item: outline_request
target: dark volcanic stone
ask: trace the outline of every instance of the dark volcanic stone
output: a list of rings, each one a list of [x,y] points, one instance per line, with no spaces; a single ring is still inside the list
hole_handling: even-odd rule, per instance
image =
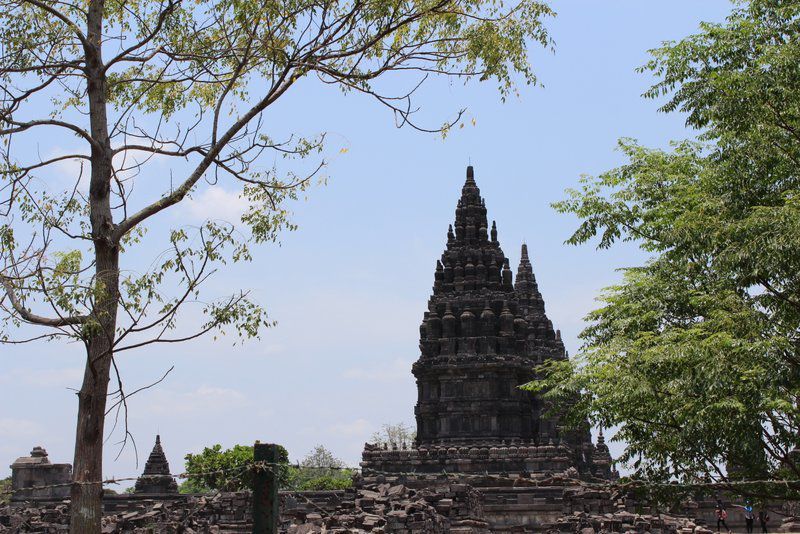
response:
[[[496,223],[489,225],[486,206],[475,181],[472,167],[468,167],[466,180],[456,207],[455,222],[448,230],[446,248],[436,266],[433,290],[420,329],[420,357],[411,368],[418,386],[418,399],[415,411],[417,426],[417,446],[409,450],[384,450],[372,445],[365,446],[363,467],[369,472],[392,472],[529,473],[562,472],[573,466],[581,475],[611,478],[612,461],[604,442],[594,448],[587,423],[580,431],[562,432],[558,416],[546,415],[550,407],[536,394],[521,390],[520,386],[536,379],[535,367],[549,360],[565,360],[567,356],[560,334],[546,315],[544,302],[534,275],[526,244],[522,244],[521,257],[515,281],[498,239]]]

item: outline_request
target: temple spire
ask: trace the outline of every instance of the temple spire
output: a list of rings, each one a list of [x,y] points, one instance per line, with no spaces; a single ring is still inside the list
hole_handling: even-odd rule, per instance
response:
[[[462,188],[462,194],[457,204],[455,226],[457,240],[462,243],[475,244],[485,241],[485,233],[480,230],[488,227],[486,209],[480,194],[480,191],[474,178],[474,167],[468,166],[466,176],[466,180]]]
[[[538,379],[535,366],[549,360],[563,360],[565,353],[563,342],[544,312],[544,305],[537,289],[527,245],[522,245],[520,264],[516,279],[499,243],[497,225],[487,219],[487,208],[475,178],[474,169],[470,164],[455,206],[455,216],[445,249],[435,268],[433,293],[428,301],[420,331],[420,357],[411,368],[417,383],[416,438],[412,453],[367,445],[363,454],[365,472],[399,473],[413,471],[424,473],[456,472],[469,474],[523,472],[533,467],[539,473],[562,472],[573,465],[581,477],[589,477],[596,471],[592,456],[595,451],[587,421],[587,432],[561,432],[562,419],[545,408],[548,403],[535,392],[516,390],[516,386]],[[601,474],[608,476],[610,460],[603,452],[602,437],[597,456]],[[537,445],[536,462],[532,466],[528,445]],[[487,448],[505,451],[497,455],[483,455]]]
[[[169,465],[161,444],[160,435],[157,435],[154,446],[147,460],[143,474],[136,482],[135,487],[135,493],[178,493],[178,488],[176,482],[170,473]]]
[[[529,256],[527,244],[523,243],[521,246],[521,253],[519,266],[517,270],[514,289],[521,300],[526,306],[530,306],[536,313],[544,314],[544,304],[540,293],[538,287]]]
[[[607,445],[606,445],[602,427],[600,427],[598,434],[597,443],[594,448],[592,458],[594,465],[595,475],[608,480],[615,480],[619,478],[619,474],[614,468],[614,462]]]
[[[490,290],[513,291],[513,282],[510,270],[504,276],[502,271],[507,261],[497,240],[496,225],[488,225],[486,205],[476,182],[474,169],[470,164],[466,171],[466,178],[456,205],[454,223],[448,227],[446,248],[441,258],[442,269],[437,268],[434,284],[434,295]],[[480,307],[471,311],[477,316],[481,312]],[[439,309],[438,314],[443,318],[443,309]],[[460,310],[455,316],[460,317]]]
[[[533,293],[537,288],[535,278],[530,260],[529,258],[527,244],[523,243],[521,246],[521,257],[518,269],[516,275],[515,289],[520,292]]]

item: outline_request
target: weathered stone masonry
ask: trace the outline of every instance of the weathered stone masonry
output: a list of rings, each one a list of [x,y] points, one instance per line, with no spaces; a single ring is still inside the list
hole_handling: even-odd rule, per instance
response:
[[[536,379],[535,367],[549,360],[564,360],[567,355],[559,333],[546,315],[544,302],[534,275],[526,244],[522,244],[521,259],[515,280],[499,242],[496,223],[488,224],[487,210],[470,165],[455,213],[455,223],[448,229],[446,248],[436,266],[433,289],[420,329],[420,357],[411,369],[417,380],[418,400],[415,410],[417,429],[417,444],[412,450],[388,450],[369,444],[365,446],[362,465],[366,472],[558,473],[574,467],[582,477],[614,478],[611,458],[604,443],[592,444],[588,423],[579,431],[567,431],[538,395],[519,389],[521,385]]]
[[[178,487],[177,483],[170,473],[169,465],[161,445],[160,435],[157,435],[154,447],[149,456],[142,476],[137,479],[134,490],[137,494],[173,494],[178,493]]]
[[[10,498],[15,501],[22,501],[32,499],[61,499],[67,497],[70,492],[69,484],[72,478],[72,465],[67,463],[54,464],[49,461],[47,451],[42,446],[35,446],[28,457],[20,457],[10,466],[12,473],[12,488],[16,492]],[[41,489],[26,489],[34,487],[44,487]]]

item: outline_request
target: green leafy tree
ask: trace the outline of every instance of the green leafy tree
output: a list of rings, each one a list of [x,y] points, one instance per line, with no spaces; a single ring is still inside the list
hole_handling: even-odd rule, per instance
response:
[[[352,469],[348,469],[345,463],[336,457],[322,445],[318,445],[295,467],[291,467],[286,484],[287,489],[300,490],[326,490],[345,489],[351,487],[353,483],[353,477],[357,472]]]
[[[260,1],[222,0],[75,0],[52,2],[37,0],[0,0],[0,279],[3,342],[56,338],[79,342],[86,350],[84,379],[79,391],[71,505],[71,533],[82,534],[100,532],[102,463],[106,413],[112,412],[124,426],[127,395],[115,359],[124,352],[155,344],[183,342],[211,332],[253,337],[270,324],[264,309],[243,290],[226,296],[210,293],[202,283],[227,263],[251,260],[249,246],[276,240],[281,230],[292,228],[286,205],[315,181],[322,166],[323,137],[279,139],[263,115],[301,82],[368,96],[390,110],[400,124],[425,129],[415,120],[415,90],[431,75],[496,81],[502,97],[514,92],[515,81],[536,82],[526,51],[530,42],[551,46],[543,21],[552,11],[537,0],[518,0],[509,4],[498,0],[268,0]],[[195,227],[177,225],[164,235],[147,236],[162,253],[147,258],[145,230],[158,218],[215,183],[233,184],[248,206],[239,227],[213,220]],[[39,139],[68,139],[66,153],[43,154],[34,149]],[[187,331],[181,317],[190,305],[207,319],[195,330]],[[392,75],[413,89],[393,94],[382,81]],[[41,173],[60,165],[58,181]],[[461,114],[434,130],[446,132]],[[68,172],[62,165],[76,163]]]
[[[328,474],[319,473],[320,469],[290,467],[289,478],[286,489],[297,491],[312,491],[335,490],[347,489],[353,487],[353,475],[357,472],[348,470],[332,472],[329,470],[323,470]]]
[[[703,24],[699,33],[652,51],[653,59],[644,67],[661,79],[645,96],[669,98],[662,110],[688,113],[688,125],[700,130],[697,141],[675,142],[670,150],[649,149],[627,139],[619,143],[628,163],[597,177],[584,177],[582,187],[554,206],[560,211],[575,214],[583,221],[567,243],[578,244],[598,239],[598,248],[610,248],[620,241],[633,241],[651,256],[645,265],[624,269],[622,282],[605,290],[599,308],[589,314],[581,353],[575,362],[546,366],[547,380],[537,386],[553,398],[580,395],[571,413],[578,420],[585,416],[606,427],[619,426],[615,438],[626,444],[622,458],[638,477],[687,481],[800,477],[794,446],[798,445],[800,378],[800,148],[800,3],[775,0],[740,2],[724,24]],[[771,485],[745,490],[778,493],[791,486]]]
[[[212,491],[211,489],[203,485],[199,482],[193,478],[188,478],[180,483],[178,487],[179,493],[184,494],[199,494],[208,493]]]
[[[231,448],[223,450],[221,445],[217,444],[210,447],[206,447],[201,453],[195,454],[190,453],[185,456],[185,467],[188,478],[181,486],[182,493],[202,493],[212,491],[237,491],[248,490],[252,488],[253,476],[254,451],[253,446],[235,445]],[[288,464],[288,454],[285,448],[278,446],[279,454],[279,463]],[[279,484],[284,487],[288,476],[285,468],[280,470]]]
[[[11,479],[12,478],[8,477],[4,479],[0,479],[0,505],[7,504],[10,500],[11,495],[6,492],[10,492],[11,488]]]

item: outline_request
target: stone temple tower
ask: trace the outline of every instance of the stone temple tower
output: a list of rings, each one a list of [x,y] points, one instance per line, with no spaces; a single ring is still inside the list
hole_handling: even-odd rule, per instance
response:
[[[561,472],[574,467],[581,475],[610,477],[611,459],[606,448],[596,449],[592,444],[588,424],[579,431],[562,429],[558,419],[536,394],[521,390],[519,386],[536,379],[535,367],[547,360],[567,358],[560,334],[546,315],[544,303],[535,278],[526,245],[522,244],[521,259],[515,279],[499,242],[496,224],[487,218],[487,210],[470,166],[456,207],[455,222],[448,230],[446,248],[436,266],[433,289],[420,329],[420,356],[411,369],[417,381],[418,400],[415,410],[417,425],[417,446],[409,451],[388,451],[367,444],[362,465],[366,471],[470,472]]]
[[[136,480],[134,493],[157,494],[161,494],[178,493],[178,487],[176,481],[170,473],[169,465],[161,444],[160,437],[157,434],[155,443],[146,463],[143,475]]]

